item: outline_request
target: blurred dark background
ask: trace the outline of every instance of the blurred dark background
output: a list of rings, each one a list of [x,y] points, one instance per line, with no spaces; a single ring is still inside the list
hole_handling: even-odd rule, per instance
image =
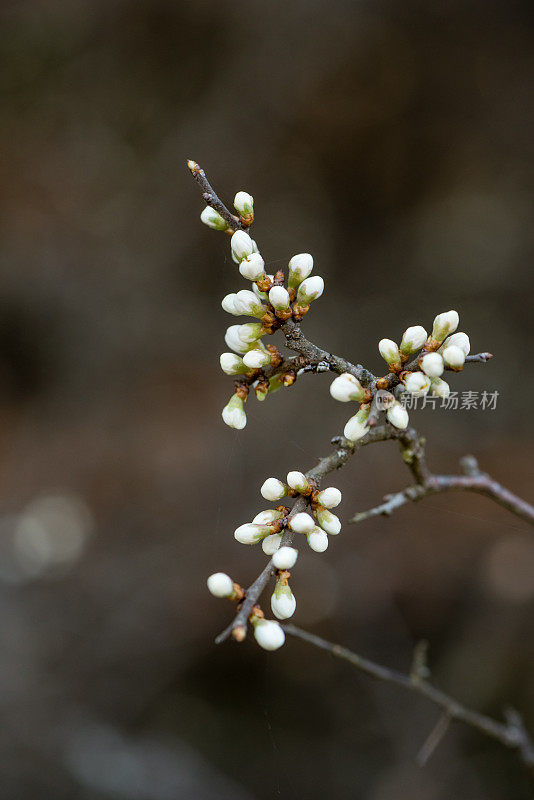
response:
[[[0,523],[0,776],[3,797],[105,800],[323,798],[375,800],[528,798],[531,790],[513,754],[466,728],[454,726],[424,769],[414,759],[439,715],[428,703],[367,679],[349,666],[293,640],[276,654],[262,652],[253,641],[216,648],[212,639],[229,620],[231,607],[206,593],[206,575],[221,568],[246,585],[265,561],[260,551],[235,544],[232,530],[267,505],[257,490],[266,476],[311,467],[341,429],[350,410],[328,397],[329,376],[306,377],[261,405],[249,401],[247,429],[233,432],[219,418],[232,386],[217,365],[226,326],[234,322],[219,308],[222,295],[243,286],[229,257],[228,239],[200,225],[201,197],[185,166],[186,157],[198,160],[228,203],[241,188],[254,194],[257,218],[254,234],[269,264],[284,267],[292,254],[310,250],[327,287],[303,327],[321,345],[379,371],[377,341],[456,307],[475,351],[491,350],[495,360],[452,379],[453,389],[500,392],[496,411],[417,411],[411,419],[428,438],[429,463],[437,471],[456,471],[459,456],[470,451],[502,483],[532,500],[532,291],[534,159],[534,14],[531,2],[325,2],[321,0],[259,3],[164,0],[2,3],[0,39],[1,126],[0,463],[2,509]],[[526,524],[477,496],[442,496],[345,530],[321,557],[303,548],[293,581],[298,603],[296,623],[399,669],[408,669],[415,641],[428,638],[436,683],[484,713],[500,716],[505,702],[519,707],[534,732],[534,539]],[[344,491],[343,520],[407,484],[409,475],[392,443],[365,449],[331,481]]]

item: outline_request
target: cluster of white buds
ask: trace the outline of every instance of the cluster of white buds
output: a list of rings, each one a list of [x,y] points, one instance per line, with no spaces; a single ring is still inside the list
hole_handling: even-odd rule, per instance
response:
[[[250,618],[253,627],[256,640],[261,647],[267,650],[276,650],[285,643],[285,634],[280,625],[275,620],[266,620],[259,609],[255,608]],[[272,600],[273,613],[280,619],[287,619],[294,613],[296,602],[287,583],[289,572],[280,572]],[[209,576],[207,580],[208,591],[217,598],[226,598],[233,601],[240,602],[245,596],[243,589],[237,584],[233,582],[230,576],[225,573],[219,572]],[[293,548],[282,548],[288,550]]]
[[[329,509],[336,507],[341,501],[341,493],[336,487],[329,487],[321,491],[315,489],[304,473],[297,471],[288,472],[286,483],[274,477],[265,479],[260,491],[263,497],[273,503],[287,496],[294,497],[300,495],[308,499],[311,512],[303,511],[291,515],[288,508],[281,506],[261,512],[250,522],[240,525],[234,532],[234,536],[239,543],[252,545],[261,542],[263,551],[269,555],[276,554],[281,546],[283,529],[287,527],[295,533],[305,534],[310,547],[317,552],[322,552],[328,548],[328,539],[326,534],[335,535],[341,531],[341,522]],[[289,556],[285,552],[275,564],[280,569],[289,569],[291,566],[283,566],[282,561]],[[285,547],[281,551],[289,549]]]
[[[470,341],[468,335],[462,332],[454,333],[459,323],[459,316],[456,311],[452,310],[440,314],[435,318],[432,333],[425,343],[419,357],[418,362],[421,372],[406,371],[400,375],[406,391],[421,396],[430,391],[434,396],[447,397],[450,392],[450,386],[441,377],[446,368],[458,371],[462,369],[466,358],[470,351]]]
[[[250,194],[244,191],[240,191],[236,193],[234,200],[234,207],[238,213],[242,224],[248,227],[254,222],[253,198]],[[226,231],[231,230],[226,220],[215,209],[208,205],[205,207],[200,216],[202,222],[210,228],[215,230]],[[199,167],[193,162],[189,162],[188,166],[195,174],[195,168]]]
[[[333,398],[339,401],[344,402],[354,401],[361,404],[357,413],[349,418],[344,429],[344,434],[346,438],[352,441],[356,441],[364,436],[368,431],[367,421],[370,411],[370,402],[371,396],[370,392],[363,387],[358,379],[353,375],[349,373],[343,373],[334,379],[330,387],[330,393]]]
[[[324,280],[312,274],[314,263],[310,253],[299,253],[289,260],[286,283],[283,270],[270,274],[256,243],[247,231],[254,220],[254,201],[250,194],[241,190],[234,197],[234,207],[238,216],[231,214],[216,198],[211,200],[221,213],[208,205],[201,214],[201,221],[210,228],[230,233],[231,259],[237,264],[240,275],[250,283],[249,288],[225,295],[221,303],[223,310],[232,315],[251,317],[253,321],[232,325],[226,330],[225,341],[230,351],[220,355],[222,372],[236,377],[234,393],[222,412],[223,422],[236,429],[244,428],[247,420],[244,405],[252,387],[258,400],[264,400],[268,394],[293,383],[299,373],[286,364],[275,346],[264,344],[262,340],[284,326],[289,320],[300,321],[315,300],[324,293]],[[403,391],[416,396],[432,395],[444,398],[450,394],[449,384],[441,377],[446,369],[460,372],[471,349],[468,335],[458,331],[459,314],[453,310],[436,315],[430,336],[422,325],[409,326],[399,342],[386,338],[379,340],[378,351],[388,366],[389,375],[375,379],[361,368],[347,367],[352,371],[338,375],[329,387],[332,397],[341,402],[356,402],[359,410],[345,424],[344,436],[355,443],[367,434],[381,411],[385,411],[388,422],[399,430],[406,429],[409,423],[408,411],[398,399]],[[271,610],[278,620],[290,619],[296,611],[296,600],[289,583],[299,550],[289,544],[296,533],[305,536],[311,549],[320,553],[328,549],[329,535],[339,535],[342,523],[331,510],[341,503],[341,492],[333,486],[319,491],[314,480],[298,470],[288,472],[285,482],[270,476],[261,486],[261,495],[273,505],[286,497],[298,499],[293,509],[280,505],[260,511],[251,521],[238,526],[234,532],[235,540],[246,545],[260,544],[276,571],[276,582],[271,599]],[[276,650],[285,643],[284,630],[276,620],[267,620],[257,604],[248,612],[256,641],[266,650]],[[213,595],[241,602],[245,597],[245,591],[225,573],[215,573],[208,578],[208,588]],[[202,172],[195,162],[188,163],[195,177]],[[336,362],[330,358],[326,368]]]
[[[241,227],[234,231],[234,223],[209,205],[201,212],[201,221],[211,228],[232,233],[230,243],[232,260],[237,264],[241,276],[252,283],[251,288],[228,294],[221,301],[222,308],[231,315],[252,317],[259,321],[230,326],[226,332],[225,341],[231,352],[225,352],[220,356],[221,369],[228,375],[236,376],[236,392],[222,412],[223,422],[239,430],[246,425],[245,403],[251,387],[260,401],[283,386],[290,386],[296,380],[296,373],[291,370],[284,372],[276,370],[283,360],[276,348],[267,349],[262,342],[262,338],[273,333],[289,319],[300,320],[307,312],[312,302],[320,297],[324,290],[324,280],[319,276],[311,276],[314,258],[308,253],[300,253],[291,258],[288,265],[287,285],[284,285],[284,273],[266,274],[264,260],[256,244],[247,231],[254,220],[254,199],[248,192],[238,191],[233,200]],[[189,167],[196,176],[201,170],[195,162],[189,162]]]
[[[440,397],[447,397],[450,392],[450,386],[441,377],[445,369],[460,371],[470,350],[470,343],[468,335],[461,332],[455,333],[459,323],[459,314],[452,310],[436,315],[430,337],[422,326],[418,325],[410,327],[404,332],[400,345],[389,339],[382,339],[379,343],[379,351],[389,367],[390,372],[398,375],[403,388],[407,392],[416,396],[423,396],[428,393]],[[387,409],[387,417],[390,423],[400,429],[406,428],[409,420],[406,409],[396,400]],[[382,383],[388,384],[385,378],[377,382],[378,388],[387,388]],[[409,366],[406,362],[415,356],[414,360]]]
[[[340,519],[329,510],[337,507],[343,498],[336,486],[318,490],[310,479],[301,471],[293,470],[288,473],[285,482],[273,477],[267,478],[261,486],[260,493],[266,499],[274,503],[285,497],[305,498],[308,510],[291,513],[290,509],[282,505],[261,511],[251,521],[239,526],[234,532],[234,538],[242,544],[253,545],[260,542],[265,553],[272,557],[272,563],[277,571],[277,579],[271,599],[271,611],[280,620],[288,619],[295,613],[296,600],[289,584],[290,570],[294,567],[298,556],[298,549],[288,544],[282,545],[283,532],[288,528],[292,533],[305,535],[311,549],[317,552],[324,552],[328,546],[328,534],[337,535],[341,529]],[[261,646],[267,649],[276,649],[284,643],[283,630],[275,622],[263,619],[262,612],[255,607],[250,618],[256,639]],[[244,594],[242,589],[223,573],[216,573],[208,578],[208,588],[215,596],[241,600]]]
[[[299,494],[309,499],[309,511],[303,511],[290,515],[287,522],[288,527],[295,533],[305,535],[311,549],[317,552],[324,552],[327,548],[329,543],[327,534],[336,535],[341,531],[341,523],[338,517],[329,510],[340,504],[342,498],[341,493],[336,487],[329,487],[321,491],[315,490],[303,473],[298,471],[288,473],[287,479],[288,493]]]
[[[416,396],[423,396],[430,392],[435,396],[447,397],[450,391],[449,385],[441,377],[445,369],[461,370],[470,349],[469,337],[463,332],[455,333],[459,320],[458,313],[453,310],[438,315],[435,319],[431,336],[421,325],[411,326],[405,330],[399,345],[391,339],[381,339],[378,345],[379,352],[388,365],[390,373],[397,375],[404,390]],[[357,413],[349,418],[344,429],[344,436],[354,443],[368,433],[373,393],[362,386],[358,378],[348,372],[335,378],[330,387],[330,392],[333,398],[342,402],[354,401],[360,404]],[[382,406],[390,423],[395,427],[402,430],[408,426],[409,417],[405,407],[388,392],[384,392]],[[388,378],[381,378],[376,383],[376,389],[389,389]],[[408,361],[415,357],[414,362],[407,366]]]

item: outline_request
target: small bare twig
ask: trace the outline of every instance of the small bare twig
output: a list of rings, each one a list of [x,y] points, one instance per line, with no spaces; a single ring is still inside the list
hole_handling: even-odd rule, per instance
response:
[[[440,716],[436,724],[427,737],[415,758],[419,766],[424,766],[447,733],[451,722],[451,718],[448,712],[443,712]]]
[[[357,523],[369,518],[380,515],[389,516],[397,509],[409,502],[416,502],[427,496],[450,491],[469,491],[484,495],[517,516],[534,525],[534,507],[526,501],[504,488],[501,484],[479,469],[478,464],[473,456],[465,456],[461,461],[462,475],[438,475],[430,472],[426,464],[423,440],[419,438],[413,429],[408,429],[403,436],[399,436],[404,459],[416,479],[416,484],[408,487],[399,492],[387,495],[384,503],[354,515],[350,522]]]
[[[203,169],[194,160],[188,160],[187,165],[191,173],[199,185],[202,191],[202,196],[206,204],[211,207],[221,215],[231,229],[235,231],[243,228],[244,226],[238,217],[231,213],[224,203],[220,199],[212,187],[207,178]]]
[[[506,747],[516,750],[523,763],[530,771],[534,771],[534,745],[517,711],[507,709],[505,724],[469,708],[459,701],[433,686],[424,678],[406,674],[371,661],[340,645],[332,643],[291,624],[284,624],[283,628],[287,634],[304,641],[330,653],[334,656],[347,661],[373,678],[391,683],[423,696],[443,710],[447,721],[460,721],[476,729],[485,735],[496,740]],[[427,760],[446,732],[445,721],[441,720],[438,724],[419,753],[419,757]]]

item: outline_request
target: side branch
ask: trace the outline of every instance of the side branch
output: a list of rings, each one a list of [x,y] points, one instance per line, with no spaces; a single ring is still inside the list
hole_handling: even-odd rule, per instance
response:
[[[306,365],[326,364],[330,370],[339,374],[346,373],[352,374],[366,387],[374,387],[379,378],[360,364],[354,364],[343,358],[328,352],[309,341],[302,331],[299,324],[291,319],[281,327],[286,339],[286,346],[295,352],[299,353]],[[487,352],[466,356],[466,363],[485,363],[493,356]],[[382,380],[386,381],[388,388],[393,388],[401,382],[396,373],[390,373]],[[419,370],[419,363],[415,360],[405,367],[406,370]]]
[[[511,492],[487,474],[481,471],[474,456],[466,456],[461,461],[463,475],[439,475],[431,473],[426,464],[424,448],[424,440],[419,437],[413,429],[409,429],[398,436],[405,461],[416,479],[416,484],[395,493],[387,495],[384,503],[354,515],[350,522],[357,523],[374,516],[389,516],[397,509],[409,502],[416,502],[427,496],[450,491],[467,491],[484,495],[509,511],[534,526],[534,506]]]
[[[423,677],[420,670],[413,670],[411,674],[406,674],[371,661],[340,645],[329,642],[314,634],[309,633],[291,624],[284,624],[285,633],[307,642],[348,662],[373,678],[394,684],[426,698],[444,711],[448,719],[460,721],[468,725],[505,746],[516,750],[523,763],[530,770],[534,770],[534,746],[517,711],[508,711],[506,715],[506,724],[468,708],[459,701],[433,686]]]

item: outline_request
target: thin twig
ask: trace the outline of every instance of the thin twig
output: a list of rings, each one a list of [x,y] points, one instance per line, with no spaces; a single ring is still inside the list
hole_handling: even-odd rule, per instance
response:
[[[417,483],[398,492],[387,495],[384,502],[368,510],[356,513],[350,522],[358,523],[368,518],[381,515],[389,516],[400,507],[410,502],[417,502],[425,497],[450,491],[466,491],[482,494],[530,524],[534,525],[534,507],[526,501],[511,492],[485,473],[481,472],[473,456],[464,457],[460,462],[465,475],[439,475],[430,473],[426,465],[423,440],[417,439],[417,435],[413,429],[409,429],[404,437],[403,454],[404,458],[416,479]],[[406,458],[407,452],[411,455]]]
[[[534,770],[534,745],[517,711],[507,710],[505,724],[471,709],[423,679],[383,666],[363,657],[344,647],[330,642],[290,624],[284,624],[283,628],[287,634],[300,639],[330,653],[334,656],[350,663],[373,678],[394,684],[424,697],[439,707],[443,709],[449,719],[460,721],[476,729],[480,732],[496,740],[505,746],[516,750],[525,766],[530,770]]]
[[[421,747],[416,757],[416,760],[419,766],[424,766],[427,762],[448,731],[451,721],[449,713],[445,710],[440,716],[436,724]]]
[[[194,160],[188,160],[187,165],[191,173],[199,185],[202,191],[202,196],[206,204],[211,207],[221,215],[229,227],[234,231],[244,228],[242,223],[238,217],[231,213],[224,203],[220,199],[212,187],[207,178],[203,169]]]

